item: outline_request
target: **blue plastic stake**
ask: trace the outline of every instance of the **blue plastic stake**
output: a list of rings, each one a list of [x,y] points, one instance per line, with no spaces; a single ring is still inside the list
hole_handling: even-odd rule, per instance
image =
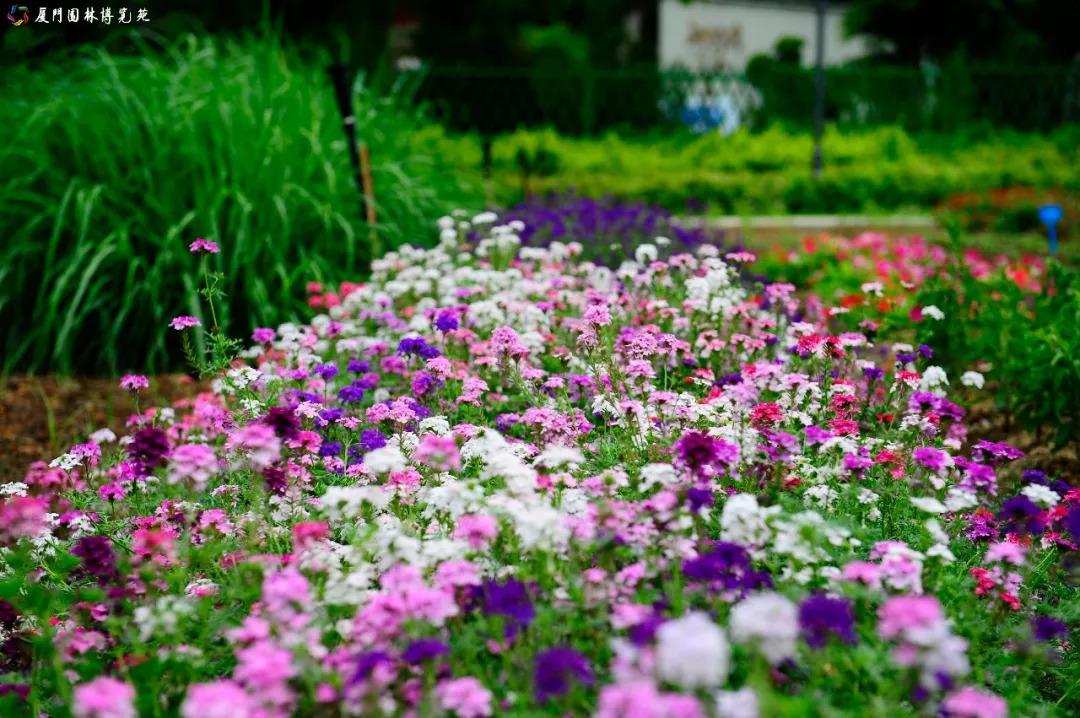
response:
[[[1056,256],[1058,251],[1057,236],[1057,224],[1061,221],[1063,213],[1061,207],[1057,205],[1045,205],[1039,208],[1038,213],[1039,219],[1047,228],[1049,244],[1049,251],[1052,256]]]

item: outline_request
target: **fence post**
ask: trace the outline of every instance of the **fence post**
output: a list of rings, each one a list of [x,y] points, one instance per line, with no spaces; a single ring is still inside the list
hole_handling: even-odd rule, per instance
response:
[[[582,76],[583,86],[581,129],[583,135],[591,135],[593,130],[595,119],[595,76],[590,66],[586,65],[583,70]]]
[[[825,84],[824,61],[825,26],[827,0],[818,0],[817,4],[816,31],[816,69],[814,119],[815,123],[814,135],[813,176],[815,180],[819,179],[822,171],[823,162],[822,149],[822,139],[825,105]]]

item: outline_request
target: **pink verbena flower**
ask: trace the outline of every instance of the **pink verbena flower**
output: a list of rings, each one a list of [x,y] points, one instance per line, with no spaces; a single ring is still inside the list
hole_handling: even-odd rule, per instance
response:
[[[426,433],[422,438],[413,456],[416,461],[439,471],[453,471],[461,468],[461,460],[455,439],[451,436],[444,437]]]
[[[121,500],[126,496],[126,491],[122,484],[114,481],[103,485],[98,490],[99,495],[103,500],[112,501]]]
[[[454,532],[454,537],[464,539],[475,549],[485,549],[491,540],[498,535],[498,522],[495,517],[483,514],[464,515],[459,518]]]
[[[276,337],[276,333],[274,329],[270,328],[264,328],[260,327],[255,329],[252,336],[252,340],[259,344],[268,344],[274,341]]]
[[[942,704],[945,714],[951,718],[1006,718],[1008,711],[1007,702],[995,694],[969,686],[965,686],[948,694]]]
[[[73,715],[77,718],[136,718],[136,711],[134,705],[135,690],[129,683],[107,676],[101,676],[76,687],[73,693]]]
[[[275,433],[273,427],[261,424],[250,424],[231,433],[226,443],[226,450],[241,452],[247,455],[246,461],[242,463],[255,470],[263,470],[281,459],[281,442]]]
[[[201,322],[198,318],[191,316],[183,315],[175,318],[171,321],[169,326],[174,329],[180,331],[190,328],[201,326]]]
[[[943,623],[945,619],[938,598],[925,596],[897,596],[889,599],[878,611],[878,633],[885,639],[895,638],[903,632],[914,630],[928,629]]]
[[[492,715],[492,693],[481,684],[476,678],[470,677],[455,679],[448,679],[441,682],[435,687],[435,694],[443,711],[455,711],[459,718],[478,718]]]
[[[201,444],[184,444],[174,448],[170,456],[168,471],[168,482],[174,484],[185,482],[189,482],[199,489],[205,486],[210,478],[219,470],[217,456],[211,447]]]
[[[121,389],[124,389],[133,392],[143,388],[147,388],[149,384],[148,378],[142,375],[129,374],[122,377],[119,385]]]
[[[253,702],[240,686],[230,680],[221,680],[209,683],[194,684],[189,689],[185,700],[181,707],[181,718],[250,718],[254,709]]]
[[[211,254],[215,254],[219,253],[219,248],[216,242],[215,242],[200,238],[190,244],[189,247],[190,252],[196,254],[202,253]]]
[[[46,528],[46,518],[47,508],[43,500],[36,497],[24,496],[13,496],[4,501],[0,502],[0,539],[26,537],[35,536]]]

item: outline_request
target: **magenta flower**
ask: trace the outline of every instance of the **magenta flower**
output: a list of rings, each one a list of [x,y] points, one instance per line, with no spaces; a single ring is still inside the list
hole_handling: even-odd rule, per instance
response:
[[[946,696],[942,704],[943,713],[950,718],[1005,718],[1009,712],[1005,700],[990,692],[968,686],[959,689]]]
[[[201,322],[198,318],[191,316],[183,315],[175,318],[171,321],[169,326],[174,329],[180,331],[190,328],[201,326]]]
[[[142,375],[130,374],[122,377],[119,385],[121,389],[123,389],[134,392],[149,386],[148,378]]]
[[[181,707],[181,718],[249,718],[255,708],[254,702],[238,684],[228,680],[220,680],[215,682],[195,684],[190,687],[186,698]]]
[[[261,327],[255,329],[252,336],[252,340],[259,344],[268,344],[274,341],[276,334],[275,330],[271,328],[265,328]]]
[[[73,694],[74,703],[72,712],[75,718],[136,718],[137,713],[134,704],[135,690],[129,683],[107,676],[100,676],[75,688]]]
[[[219,253],[219,247],[215,242],[199,238],[194,241],[189,247],[190,251],[195,254],[203,253],[210,254],[215,254]]]

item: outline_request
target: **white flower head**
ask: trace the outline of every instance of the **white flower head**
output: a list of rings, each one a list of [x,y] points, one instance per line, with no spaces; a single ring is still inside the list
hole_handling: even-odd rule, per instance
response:
[[[776,664],[796,654],[796,642],[799,634],[798,609],[794,603],[785,597],[775,592],[763,592],[743,600],[732,609],[730,620],[731,636],[739,643],[754,643],[772,664]]]
[[[661,678],[689,689],[706,688],[717,688],[723,684],[729,672],[730,646],[722,629],[713,622],[705,612],[695,611],[663,624],[657,631],[656,664],[657,672]]]

